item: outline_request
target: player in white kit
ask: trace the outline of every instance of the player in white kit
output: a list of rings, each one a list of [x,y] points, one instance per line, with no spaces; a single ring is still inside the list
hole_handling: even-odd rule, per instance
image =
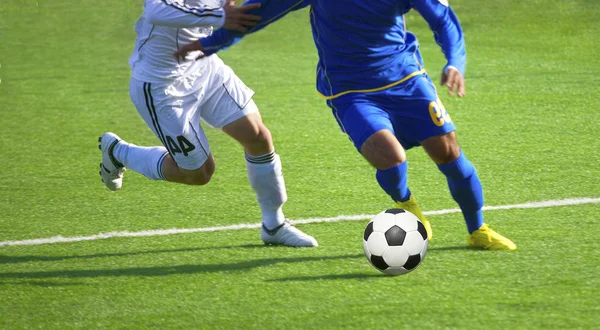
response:
[[[114,191],[122,187],[123,174],[127,168],[140,173],[152,180],[162,180],[192,185],[203,185],[209,182],[215,168],[215,162],[200,121],[221,130],[239,142],[244,148],[249,181],[256,194],[262,213],[261,239],[268,244],[280,244],[290,246],[318,246],[317,241],[285,221],[282,207],[287,199],[280,158],[275,152],[270,132],[263,123],[257,107],[252,98],[254,92],[246,86],[222,60],[215,55],[201,57],[201,53],[190,54],[183,61],[174,57],[173,53],[182,46],[212,33],[213,27],[224,27],[228,29],[244,31],[260,18],[245,12],[258,6],[252,5],[236,7],[233,1],[229,0],[224,4],[218,0],[146,0],[143,14],[134,26],[138,36],[129,62],[132,68],[132,77],[130,83],[130,96],[139,113],[161,142],[161,146],[143,147],[122,141],[116,134],[108,132],[99,138],[102,159],[100,174],[107,188]]]

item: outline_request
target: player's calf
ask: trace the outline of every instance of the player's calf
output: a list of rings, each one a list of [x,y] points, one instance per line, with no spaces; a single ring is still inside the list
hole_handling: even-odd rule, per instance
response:
[[[199,169],[194,171],[190,171],[182,170],[186,172],[184,175],[184,183],[190,185],[199,185],[199,186],[208,184],[210,181],[214,172],[214,166],[210,167],[204,166]]]
[[[215,170],[215,162],[211,153],[206,161],[200,168],[193,170],[187,170],[179,167],[173,159],[169,156],[163,161],[163,174],[166,180],[172,182],[201,186],[209,183]]]

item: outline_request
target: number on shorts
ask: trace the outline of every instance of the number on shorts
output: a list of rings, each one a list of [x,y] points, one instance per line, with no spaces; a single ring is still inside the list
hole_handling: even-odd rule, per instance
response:
[[[184,156],[188,156],[189,152],[194,151],[195,147],[192,143],[183,136],[176,136],[177,142],[170,136],[166,136],[166,140],[168,145],[167,148],[169,149],[170,153],[174,155],[178,153],[183,153]]]
[[[437,101],[432,101],[429,105],[429,109],[430,115],[434,124],[438,126],[442,126],[446,123],[448,123],[452,122],[452,121],[447,111],[443,105],[440,99],[438,97]]]

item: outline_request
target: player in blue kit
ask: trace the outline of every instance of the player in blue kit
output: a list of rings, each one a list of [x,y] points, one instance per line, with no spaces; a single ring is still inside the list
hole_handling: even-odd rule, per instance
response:
[[[250,12],[262,18],[256,25],[243,32],[221,28],[209,36],[180,48],[174,55],[181,57],[194,50],[201,50],[206,57],[237,42],[246,34],[255,32],[276,21],[289,12],[310,6],[310,18],[313,36],[319,57],[317,68],[317,91],[326,101],[342,130],[350,137],[356,148],[376,170],[376,178],[380,186],[395,202],[397,207],[407,209],[419,217],[424,224],[431,239],[432,233],[430,223],[423,215],[407,185],[407,164],[405,150],[421,145],[447,179],[451,195],[461,208],[469,232],[468,243],[474,247],[493,250],[515,250],[516,246],[512,241],[489,228],[484,222],[482,212],[483,200],[482,187],[475,168],[463,153],[456,140],[455,126],[439,98],[434,85],[426,73],[416,37],[406,30],[404,16],[412,9],[417,10],[428,23],[447,60],[447,65],[443,68],[441,83],[449,88],[449,95],[465,96],[464,76],[466,61],[465,43],[460,22],[446,0],[388,0],[370,1],[348,0],[323,1],[311,0],[250,0],[245,4],[260,3],[261,7]]]

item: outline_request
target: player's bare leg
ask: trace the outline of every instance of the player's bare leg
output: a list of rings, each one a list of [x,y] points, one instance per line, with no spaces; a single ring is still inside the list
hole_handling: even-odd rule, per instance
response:
[[[438,136],[431,137],[421,142],[421,144],[433,161],[437,164],[439,169],[447,178],[450,191],[453,198],[459,205],[462,211],[469,231],[468,242],[471,246],[484,249],[497,250],[515,250],[517,247],[511,240],[499,234],[491,229],[484,223],[482,214],[483,200],[482,188],[476,170],[469,160],[465,157],[460,148],[457,141],[455,131],[450,133]]]
[[[422,147],[428,154],[431,159],[437,164],[447,164],[452,162],[459,158],[461,151],[457,141],[455,132],[450,132],[450,133],[438,136],[434,136],[427,139],[421,142]]]
[[[290,246],[318,246],[317,241],[312,237],[304,233],[286,221],[282,209],[283,205],[287,199],[287,195],[279,156],[275,153],[272,140],[271,133],[263,123],[259,112],[254,112],[223,127],[223,131],[234,138],[244,147],[249,181],[251,186],[256,193],[263,217],[263,224],[261,228],[261,239],[267,244],[278,244]]]
[[[423,214],[415,199],[414,195],[411,194],[407,184],[407,166],[405,150],[392,132],[384,129],[377,132],[370,136],[363,144],[361,148],[361,152],[368,162],[377,169],[377,179],[380,185],[395,201],[396,207],[404,209],[416,215],[426,228],[428,239],[432,239],[432,230],[430,222]]]
[[[200,168],[193,170],[187,170],[179,167],[170,155],[167,155],[162,164],[162,171],[166,181],[191,185],[204,185],[209,183],[215,170],[215,161],[211,152],[207,160]]]
[[[193,185],[205,185],[210,181],[215,169],[215,162],[211,153],[207,160],[200,168],[193,170],[187,170],[179,167],[168,152],[165,147],[161,146],[147,147],[140,147],[126,142],[114,133],[108,132],[99,138],[99,147],[102,152],[102,162],[100,165],[100,174],[105,185],[111,190],[115,191],[122,187],[123,175],[127,167],[131,167],[134,171],[138,172],[151,179],[156,180],[165,180],[171,182]]]

